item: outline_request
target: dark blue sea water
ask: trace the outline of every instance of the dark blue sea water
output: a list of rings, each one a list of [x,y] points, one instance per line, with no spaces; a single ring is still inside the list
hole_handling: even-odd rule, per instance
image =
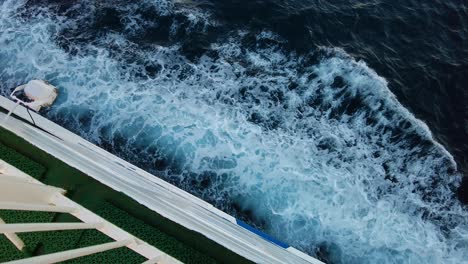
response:
[[[397,1],[386,0],[364,1],[169,1],[165,0],[125,1],[35,1],[0,1],[0,93],[7,94],[12,88],[33,78],[47,79],[61,90],[58,100],[44,115],[110,151],[213,204],[217,207],[316,257],[331,263],[461,263],[468,258],[468,218],[466,189],[459,188],[468,169],[468,93],[468,3],[459,0]]]

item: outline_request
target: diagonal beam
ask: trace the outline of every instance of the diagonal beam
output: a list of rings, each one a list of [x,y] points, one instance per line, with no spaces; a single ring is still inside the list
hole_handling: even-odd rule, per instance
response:
[[[135,242],[134,238],[125,240],[107,243],[88,247],[76,249],[60,252],[44,255],[24,259],[3,263],[6,264],[28,264],[32,263],[39,264],[45,264],[61,262],[68,260],[101,252],[130,245],[130,244]]]
[[[181,264],[183,263],[179,261],[166,254],[162,255],[152,259],[150,259],[142,263],[143,264]]]
[[[11,210],[32,211],[52,212],[63,213],[72,213],[76,212],[79,208],[75,208],[66,206],[61,206],[42,204],[29,203],[11,202],[0,202],[0,210]]]
[[[0,201],[5,202],[38,203],[48,203],[53,195],[57,193],[65,193],[65,190],[56,187],[50,186],[45,185],[37,183],[30,183],[20,179],[20,180],[15,179],[15,177],[0,177]]]
[[[15,233],[4,233],[4,234],[10,242],[12,242],[18,250],[22,250],[23,249],[25,244],[24,243]],[[0,218],[0,225],[6,223],[3,220],[3,219]]]
[[[65,230],[88,229],[98,229],[103,227],[105,223],[23,223],[21,224],[0,224],[0,233],[12,233],[31,232],[50,231]]]

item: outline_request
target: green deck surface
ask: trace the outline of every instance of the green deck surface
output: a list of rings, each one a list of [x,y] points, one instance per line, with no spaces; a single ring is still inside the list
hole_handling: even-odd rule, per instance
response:
[[[68,197],[114,224],[185,263],[252,263],[200,234],[185,228],[165,218],[135,201],[122,193],[115,191],[35,147],[10,132],[0,128],[0,158],[46,184],[63,188],[67,191]],[[109,238],[96,230],[71,230],[69,231],[25,233],[18,234],[23,240],[26,246],[23,251],[19,251],[8,241],[4,235],[0,235],[0,262],[99,244],[113,241]],[[27,212],[0,210],[0,217],[8,223],[45,222],[78,222],[79,220],[68,214],[57,213]],[[125,247],[93,255],[79,258],[68,262],[73,263],[142,263],[146,259]]]

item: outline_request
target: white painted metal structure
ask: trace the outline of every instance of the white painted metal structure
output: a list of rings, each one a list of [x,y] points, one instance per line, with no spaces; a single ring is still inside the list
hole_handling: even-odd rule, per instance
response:
[[[11,261],[4,264],[32,264],[30,263],[39,264],[43,264],[56,263],[80,257],[98,253],[117,248],[130,245],[135,242],[130,239],[127,240],[117,241],[89,247],[81,248],[76,249],[63,252],[59,252],[20,260]]]
[[[238,225],[235,218],[215,208],[210,204],[111,154],[58,125],[35,113],[30,116],[23,106],[19,106],[13,113],[21,118],[30,122],[34,119],[35,127],[30,124],[15,118],[10,118],[4,122],[2,126],[39,148],[117,191],[122,192],[159,214],[187,228],[202,234],[221,245],[238,254],[256,263],[323,263],[292,247],[278,245]],[[6,98],[0,96],[0,106],[8,111],[15,107],[15,103]],[[0,121],[4,118],[6,114],[0,113]]]
[[[8,239],[20,250],[24,247],[24,242],[15,234],[22,232],[31,232],[84,229],[95,229],[115,240],[114,242],[39,256],[8,262],[12,263],[54,263],[101,252],[112,249],[125,246],[146,258],[152,263],[171,264],[179,264],[181,262],[123,230],[71,200],[64,196],[65,191],[62,189],[42,184],[42,183],[0,159],[0,210],[18,210],[60,212],[64,212],[69,213],[84,222],[80,223],[6,223],[0,218],[0,233],[5,234]]]

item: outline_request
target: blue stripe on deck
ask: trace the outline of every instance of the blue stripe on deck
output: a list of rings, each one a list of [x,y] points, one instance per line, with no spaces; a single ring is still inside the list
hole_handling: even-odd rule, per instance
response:
[[[246,229],[256,234],[264,239],[285,249],[289,247],[289,245],[276,239],[269,235],[257,229],[238,219],[236,219],[236,223],[240,226],[244,227]]]

